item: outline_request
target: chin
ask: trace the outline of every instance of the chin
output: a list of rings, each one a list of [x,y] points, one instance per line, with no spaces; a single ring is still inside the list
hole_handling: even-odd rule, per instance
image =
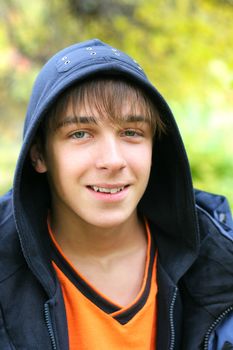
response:
[[[90,225],[91,225],[95,227],[106,229],[112,229],[115,227],[123,225],[128,222],[131,218],[131,216],[119,215],[115,215],[107,214],[109,215],[105,215],[96,217],[96,219],[92,217],[92,220],[85,221]]]

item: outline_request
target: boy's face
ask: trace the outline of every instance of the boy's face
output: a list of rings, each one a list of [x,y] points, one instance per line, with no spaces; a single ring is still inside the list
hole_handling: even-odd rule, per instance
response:
[[[143,121],[144,113],[138,102],[133,114],[128,105],[122,105],[121,115],[128,117],[119,125],[111,125],[108,119],[101,116],[93,108],[89,111],[87,106],[78,108],[74,117],[71,106],[66,110],[56,131],[50,131],[47,136],[45,152],[36,163],[35,169],[39,172],[47,172],[52,196],[52,211],[55,215],[64,215],[68,218],[87,223],[96,227],[111,228],[125,223],[136,215],[136,207],[146,188],[150,174],[152,151],[152,134],[150,124]],[[32,146],[31,157],[35,159],[36,150]]]

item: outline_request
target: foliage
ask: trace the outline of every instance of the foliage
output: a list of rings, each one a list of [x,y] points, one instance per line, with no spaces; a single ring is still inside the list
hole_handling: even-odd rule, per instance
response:
[[[72,43],[94,37],[98,37],[125,51],[134,57],[143,67],[150,78],[170,103],[179,123],[191,161],[191,166],[195,185],[213,192],[219,192],[228,196],[233,207],[233,158],[231,153],[233,148],[232,133],[233,122],[232,113],[233,107],[231,103],[233,95],[233,52],[230,43],[233,36],[233,27],[228,24],[232,22],[233,0],[159,0],[155,2],[148,0],[117,0],[113,2],[109,0],[98,1],[88,0],[39,0],[35,1],[19,0],[0,0],[0,41],[1,49],[0,72],[0,126],[3,131],[0,137],[0,193],[4,192],[11,184],[13,170],[19,148],[22,123],[34,78],[42,65],[54,52]]]

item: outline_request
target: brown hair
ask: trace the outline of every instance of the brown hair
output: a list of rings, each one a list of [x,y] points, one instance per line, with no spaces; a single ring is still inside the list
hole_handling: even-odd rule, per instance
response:
[[[154,103],[151,100],[141,88],[131,82],[115,77],[97,77],[83,81],[76,85],[70,87],[59,97],[45,117],[38,134],[40,141],[44,144],[46,137],[47,131],[55,131],[62,122],[62,117],[65,113],[70,103],[75,117],[77,108],[81,105],[84,110],[88,108],[89,111],[97,113],[111,122],[113,125],[121,123],[123,117],[120,112],[122,108],[123,103],[127,103],[130,107],[131,113],[136,112],[136,106],[139,105],[143,112],[143,115],[151,127],[152,134],[160,136],[165,130],[165,126]]]

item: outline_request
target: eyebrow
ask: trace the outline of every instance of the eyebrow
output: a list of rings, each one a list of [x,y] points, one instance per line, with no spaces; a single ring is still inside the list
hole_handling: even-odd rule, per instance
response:
[[[91,116],[67,116],[57,125],[56,129],[58,129],[62,127],[64,127],[68,125],[77,124],[97,124],[97,121],[95,117]]]
[[[69,125],[76,124],[93,124],[97,125],[98,123],[98,119],[92,116],[67,116],[57,125],[56,129],[58,129],[62,127],[65,127]],[[149,123],[148,118],[144,117],[146,116],[138,115],[129,115],[124,118],[122,118],[122,122],[127,123],[144,122]]]
[[[138,115],[131,115],[127,116],[124,120],[124,122],[148,122],[148,118],[144,117],[146,116]]]

